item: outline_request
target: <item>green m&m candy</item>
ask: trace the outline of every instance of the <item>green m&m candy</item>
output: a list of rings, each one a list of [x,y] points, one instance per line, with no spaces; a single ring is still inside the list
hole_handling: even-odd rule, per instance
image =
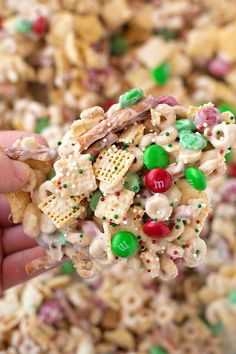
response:
[[[233,114],[236,115],[236,108],[230,105],[225,103],[221,103],[218,108],[221,113],[229,111]]]
[[[169,64],[165,62],[158,66],[153,69],[150,74],[154,82],[158,85],[162,85],[166,84],[169,80],[170,70],[170,66]]]
[[[149,349],[149,354],[168,354],[168,353],[163,347],[159,346],[154,346]]]
[[[74,267],[72,262],[68,262],[60,266],[60,270],[62,272],[60,273],[69,274],[73,273],[75,268]]]
[[[185,130],[194,131],[197,129],[195,125],[194,126],[194,122],[193,119],[179,119],[181,120],[177,120],[175,126],[178,130],[179,131]]]
[[[169,158],[168,154],[165,149],[161,146],[156,144],[152,145],[151,145],[145,149],[143,156],[144,166],[150,170],[156,168],[165,168],[168,166],[169,162]]]
[[[120,55],[124,53],[128,48],[128,43],[126,39],[122,36],[121,35],[117,35],[111,38],[110,47],[110,51],[111,55]]]
[[[137,251],[138,247],[138,240],[136,236],[130,232],[125,231],[121,231],[119,232],[113,236],[111,244],[111,248],[113,253],[119,257],[126,258],[132,255]]]
[[[66,242],[66,240],[63,233],[62,232],[58,232],[57,237],[60,242],[60,243],[64,245]]]
[[[36,123],[35,132],[39,134],[47,127],[49,126],[49,120],[45,118],[40,118],[38,119],[37,119]]]
[[[136,193],[140,190],[141,181],[137,173],[131,172],[130,172],[126,174],[125,179],[124,185],[126,189],[127,189]]]
[[[192,187],[199,191],[205,190],[207,185],[206,177],[202,171],[195,167],[187,167],[185,171],[185,175],[188,182]]]
[[[189,150],[203,150],[207,145],[207,139],[202,135],[198,133],[193,133],[188,130],[182,130],[181,132],[180,130],[179,136],[180,140],[179,141],[180,145]]]
[[[231,291],[228,295],[227,299],[229,303],[229,304],[234,305],[236,304],[236,290],[232,290],[234,291]]]
[[[228,161],[232,159],[233,155],[233,151],[232,150],[230,151],[224,155],[225,160]]]
[[[89,205],[92,211],[95,211],[96,208],[100,198],[102,194],[100,190],[98,189],[92,194],[91,201],[90,199]]]
[[[125,107],[130,106],[134,104],[140,100],[144,95],[143,90],[138,88],[135,88],[128,91],[119,97],[119,102],[121,107]]]
[[[27,33],[31,31],[32,29],[32,22],[27,20],[17,20],[15,24],[15,28],[18,33]]]

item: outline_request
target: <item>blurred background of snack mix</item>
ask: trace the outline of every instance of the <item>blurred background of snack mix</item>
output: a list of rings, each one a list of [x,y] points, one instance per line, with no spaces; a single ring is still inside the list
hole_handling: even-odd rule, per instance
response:
[[[40,0],[0,0],[0,129],[14,129],[41,133],[53,147],[83,109],[99,104],[106,110],[111,106],[121,93],[132,87],[142,87],[148,95],[173,95],[183,104],[200,104],[211,101],[222,111],[236,112],[236,0]],[[56,270],[10,290],[0,297],[0,354],[64,354],[235,354],[236,308],[236,155],[232,150],[228,157],[228,176],[214,181],[208,190],[213,199],[214,211],[202,235],[208,242],[208,256],[204,264],[196,270],[182,270],[177,278],[170,283],[151,281],[145,277],[137,279],[123,264],[118,265],[96,280],[82,281],[74,274],[72,264],[68,263]]]

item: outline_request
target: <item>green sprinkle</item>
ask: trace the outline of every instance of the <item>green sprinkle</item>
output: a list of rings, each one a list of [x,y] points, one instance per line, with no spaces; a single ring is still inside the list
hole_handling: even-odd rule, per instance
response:
[[[60,141],[58,141],[57,144],[59,146],[63,143]]]
[[[83,238],[85,236],[82,234],[80,234],[80,238]]]
[[[143,199],[146,199],[148,197],[145,195],[143,195]]]
[[[216,134],[219,135],[221,134],[221,131],[217,131]]]
[[[104,220],[105,222],[106,218],[105,215],[104,217],[103,215],[102,220]]]
[[[81,219],[82,218],[78,217],[74,220],[80,221]]]
[[[168,147],[172,147],[172,144],[168,144]]]
[[[94,157],[90,156],[88,159],[89,161],[93,161],[94,159]]]
[[[141,238],[141,236],[137,236],[137,239],[140,240]]]
[[[184,250],[186,247],[184,244],[180,246],[183,248]]]
[[[139,202],[134,205],[138,206],[141,206],[141,203]]]
[[[196,228],[195,231],[196,233],[200,231]]]
[[[71,199],[75,198],[73,197],[75,196],[70,196]]]
[[[181,236],[177,237],[177,240],[180,240],[181,238]]]
[[[114,223],[110,224],[113,226],[111,227],[116,227],[118,225]]]
[[[197,256],[200,252],[200,250],[198,248],[195,253],[196,253]]]
[[[77,206],[72,206],[72,209],[75,210],[77,209]]]
[[[179,218],[177,218],[176,221],[179,222],[182,220]]]
[[[172,207],[175,205],[173,204],[175,203],[171,202],[168,204]]]
[[[83,174],[83,170],[81,169],[79,169],[78,172],[79,174]]]
[[[115,220],[116,219],[119,217],[116,213],[114,216]]]
[[[177,225],[176,224],[175,229],[179,229],[179,225]]]
[[[134,186],[133,189],[133,191],[137,191],[139,188],[136,186]]]
[[[166,132],[165,135],[168,136],[171,134],[168,132]]]
[[[155,219],[153,220],[157,222],[159,220],[157,218],[153,218]]]
[[[67,184],[63,184],[62,186],[63,188],[67,188]]]
[[[200,204],[198,204],[198,208],[201,208],[203,206]]]
[[[116,166],[114,166],[114,170],[117,170],[119,168]]]

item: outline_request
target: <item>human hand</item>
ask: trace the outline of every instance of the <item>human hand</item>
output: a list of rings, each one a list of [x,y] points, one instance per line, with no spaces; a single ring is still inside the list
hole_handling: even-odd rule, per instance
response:
[[[31,238],[24,234],[23,229],[21,225],[13,225],[9,218],[10,210],[2,193],[17,191],[24,187],[28,180],[30,168],[22,162],[11,160],[4,154],[0,152],[0,293],[5,290],[11,287],[27,280],[43,272],[43,271],[35,272],[33,276],[30,276],[26,273],[25,268],[26,264],[39,257],[46,255],[46,250],[37,244],[34,239]],[[10,131],[2,131],[0,134],[0,146],[10,147],[18,139],[23,137],[33,135],[24,132]],[[37,141],[45,145],[46,143],[42,137],[35,135]]]

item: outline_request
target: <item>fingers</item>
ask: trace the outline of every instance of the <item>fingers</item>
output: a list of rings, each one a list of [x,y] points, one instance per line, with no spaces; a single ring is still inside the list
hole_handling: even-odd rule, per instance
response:
[[[30,172],[30,169],[28,165],[22,162],[12,160],[7,157],[4,153],[0,152],[0,191],[1,193],[12,192],[19,190],[20,190],[24,187],[28,180]]]
[[[32,275],[28,275],[25,270],[26,264],[30,262],[39,257],[46,255],[46,250],[41,247],[42,246],[38,246],[33,248],[22,251],[16,253],[6,257],[3,261],[2,266],[2,292],[9,288],[31,279],[36,276],[45,272],[48,270],[43,269],[36,272]],[[63,258],[63,261],[59,262],[55,265],[50,268],[50,269],[54,268],[68,260]]]
[[[2,238],[2,242],[3,254],[6,256],[23,250],[32,248],[37,246],[38,245],[35,240],[27,236],[23,231],[23,229],[21,225],[17,225],[17,226],[10,227],[5,229],[4,230]]]
[[[39,135],[28,132],[14,131],[1,131],[0,134],[0,146],[3,146],[8,147],[12,146],[17,139],[21,139],[25,137],[32,136],[34,136],[39,143],[47,146],[48,145],[45,139]]]
[[[20,190],[24,187],[28,180],[30,172],[30,169],[28,165],[22,162],[9,159],[4,153],[0,152],[0,192],[5,193]],[[35,136],[36,140],[42,144],[46,145],[46,141],[38,135],[25,132],[9,131],[0,132],[0,146],[11,146],[17,139],[22,138],[28,136]]]
[[[12,219],[11,221],[10,216],[11,212],[8,204],[3,194],[0,194],[0,227],[4,228],[12,225]]]

